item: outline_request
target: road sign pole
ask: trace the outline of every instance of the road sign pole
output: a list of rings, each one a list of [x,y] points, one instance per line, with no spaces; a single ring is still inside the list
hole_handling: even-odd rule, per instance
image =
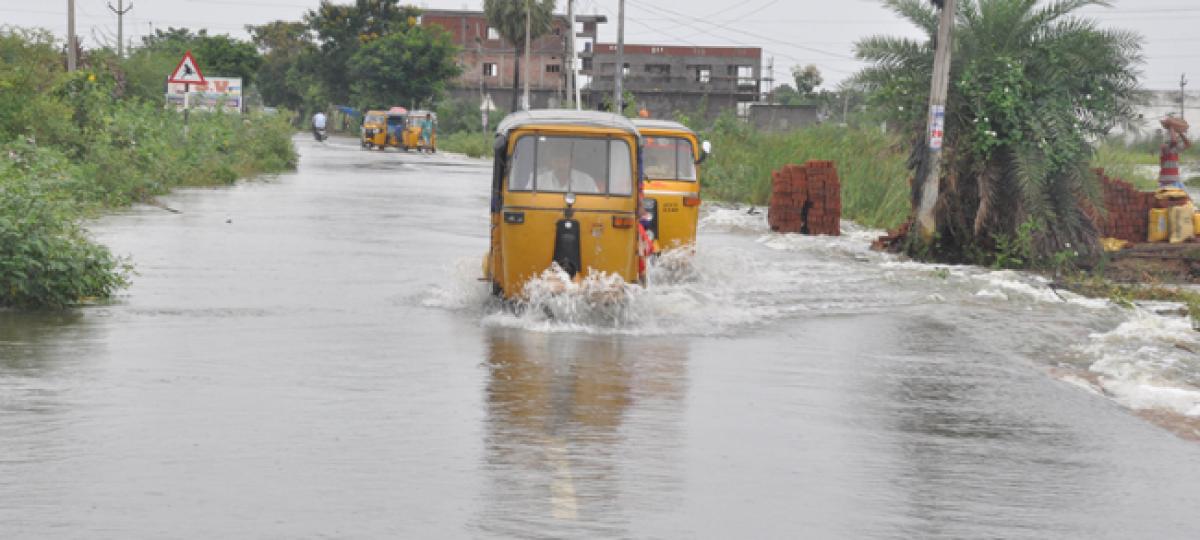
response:
[[[184,119],[183,132],[186,139],[189,133],[189,124],[188,126],[190,107],[190,83],[185,83],[183,119]]]

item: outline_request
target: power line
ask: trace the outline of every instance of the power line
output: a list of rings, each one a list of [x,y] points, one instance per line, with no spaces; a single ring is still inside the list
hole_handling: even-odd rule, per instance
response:
[[[636,4],[659,13],[663,13],[692,20],[700,23],[709,25],[715,28],[749,36],[754,38],[781,44],[786,46],[843,59],[856,60],[851,56],[796,44],[779,40],[756,34],[734,29],[727,26],[698,19],[688,15],[671,10],[647,4],[642,4],[639,0]],[[697,31],[706,32],[702,28]]]

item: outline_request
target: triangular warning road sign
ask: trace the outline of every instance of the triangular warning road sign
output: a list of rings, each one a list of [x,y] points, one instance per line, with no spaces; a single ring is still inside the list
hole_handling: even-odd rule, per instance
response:
[[[190,51],[187,51],[169,78],[167,82],[175,83],[205,84],[206,81],[201,72],[199,67]]]

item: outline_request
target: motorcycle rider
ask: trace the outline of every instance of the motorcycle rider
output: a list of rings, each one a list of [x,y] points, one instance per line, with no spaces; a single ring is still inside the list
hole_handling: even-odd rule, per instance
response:
[[[322,141],[326,138],[325,131],[327,117],[322,111],[317,111],[312,118],[312,127],[314,136],[317,141]]]

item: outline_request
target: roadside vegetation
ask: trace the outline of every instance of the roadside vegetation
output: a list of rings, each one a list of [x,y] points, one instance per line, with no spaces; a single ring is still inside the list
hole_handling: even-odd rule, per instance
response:
[[[826,125],[785,133],[769,133],[758,130],[747,124],[726,117],[718,120],[711,129],[701,130],[702,135],[713,143],[714,153],[702,166],[704,198],[763,205],[770,201],[772,172],[789,163],[802,164],[809,160],[831,160],[835,162],[842,187],[843,216],[868,227],[891,228],[903,222],[909,213],[907,173],[901,139],[874,129]]]
[[[162,108],[162,74],[157,76],[156,93],[143,86],[134,72],[153,54],[156,38],[124,60],[100,50],[85,54],[76,73],[66,73],[60,45],[47,32],[0,29],[0,128],[0,248],[0,307],[31,308],[59,308],[109,296],[128,282],[130,264],[90,239],[80,220],[106,209],[149,200],[176,187],[229,184],[241,177],[285,170],[295,166],[295,154],[291,144],[292,128],[282,115],[191,114],[189,134],[184,134],[181,114]]]
[[[958,4],[949,97],[946,112],[946,139],[940,181],[936,236],[930,244],[911,234],[906,250],[915,257],[954,262],[987,262],[1003,243],[1026,228],[1032,237],[1030,261],[1051,258],[1066,250],[1094,259],[1100,252],[1097,230],[1083,209],[1099,198],[1099,182],[1091,170],[1094,150],[1089,142],[1101,139],[1114,127],[1129,122],[1139,99],[1138,66],[1142,60],[1139,35],[1100,27],[1096,21],[1076,15],[1081,8],[1108,4],[1099,0],[1074,0],[1046,3],[1029,0],[977,0]],[[856,77],[871,95],[871,103],[909,137],[913,177],[923,179],[927,170],[926,116],[929,98],[929,78],[915,75],[931,73],[939,13],[924,0],[883,0],[885,5],[925,33],[924,39],[878,36],[858,41],[855,52],[859,58],[871,64]]]

